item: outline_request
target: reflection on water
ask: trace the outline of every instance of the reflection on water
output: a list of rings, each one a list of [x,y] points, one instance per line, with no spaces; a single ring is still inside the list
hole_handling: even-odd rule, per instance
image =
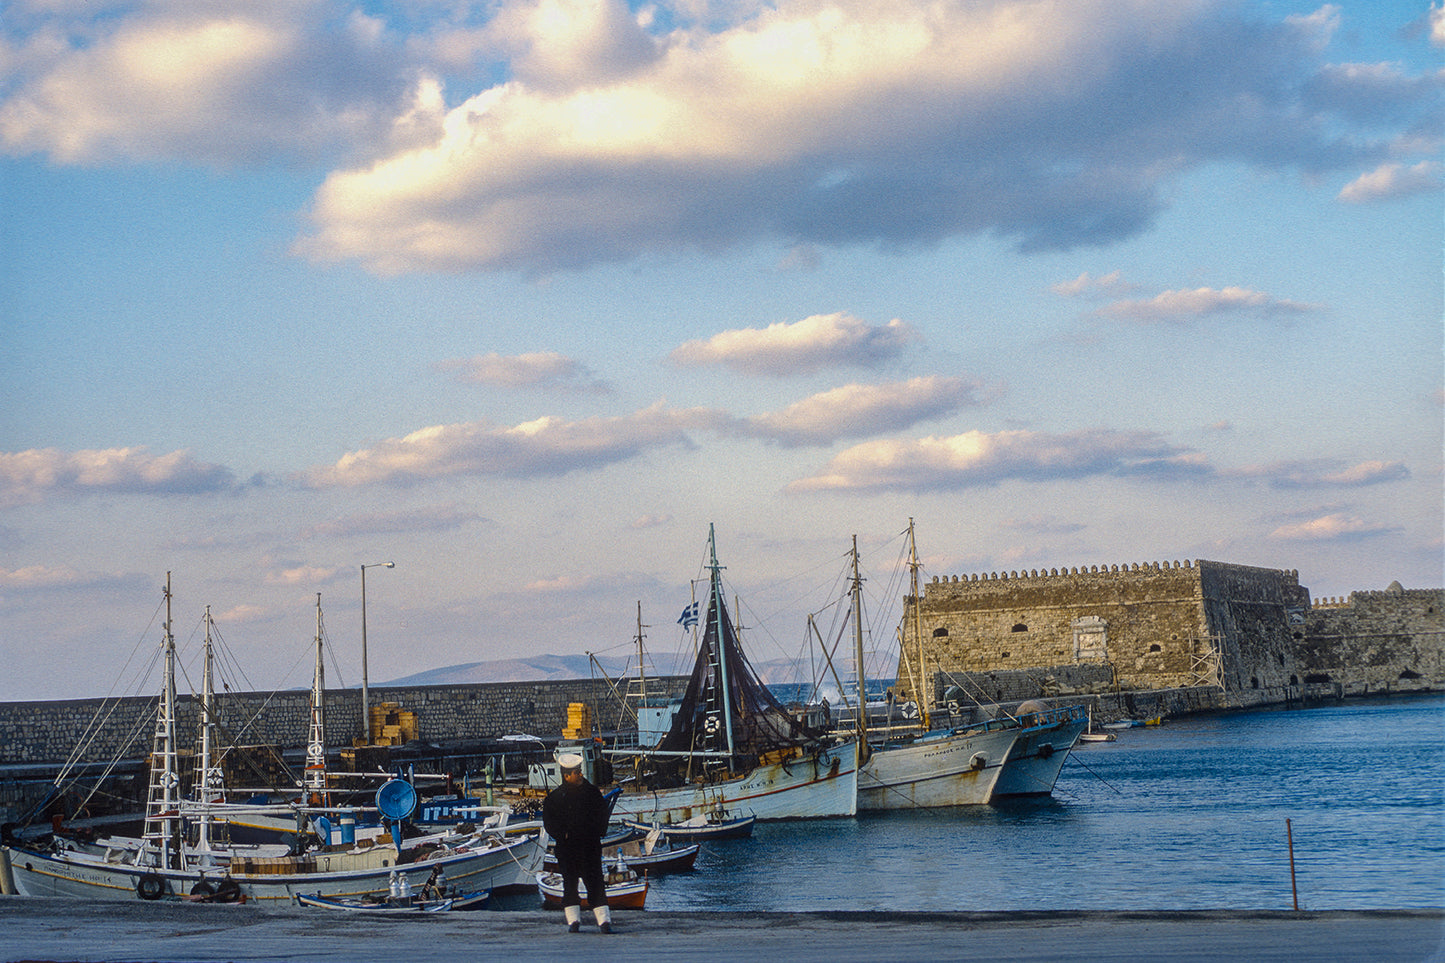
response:
[[[706,843],[694,873],[654,880],[648,909],[793,911],[854,909],[923,910],[1291,908],[1286,819],[1291,819],[1301,906],[1308,909],[1445,906],[1445,697],[1424,697],[1183,719],[1156,729],[1126,730],[1115,743],[1084,745],[1071,755],[1052,798],[993,806],[861,815],[856,818],[757,825],[753,839]]]

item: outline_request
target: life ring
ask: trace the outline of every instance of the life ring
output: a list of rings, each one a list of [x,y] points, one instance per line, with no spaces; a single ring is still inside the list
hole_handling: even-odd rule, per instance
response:
[[[159,875],[152,873],[147,873],[138,878],[136,885],[136,892],[140,899],[150,901],[157,900],[166,893],[166,883]]]
[[[191,896],[200,897],[208,897],[214,895],[215,891],[209,882],[203,879],[195,884],[189,891]]]

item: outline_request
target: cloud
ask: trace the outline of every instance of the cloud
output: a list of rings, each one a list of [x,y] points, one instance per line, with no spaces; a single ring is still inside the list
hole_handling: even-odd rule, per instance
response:
[[[588,370],[578,362],[557,352],[540,352],[506,356],[493,352],[468,359],[450,359],[439,363],[436,368],[444,372],[452,372],[454,377],[461,382],[512,388],[547,386],[587,391],[606,391],[608,386],[593,378]]]
[[[333,537],[350,537],[360,535],[399,534],[454,531],[483,518],[478,513],[455,506],[434,506],[407,511],[363,513],[318,523],[308,527],[302,534],[302,538]]]
[[[855,446],[834,457],[821,473],[789,484],[789,492],[838,491],[942,491],[993,485],[1009,479],[1042,482],[1106,475],[1121,476],[1152,474],[1159,477],[1192,477],[1210,472],[1192,453],[1164,442],[1158,434],[1143,431],[1125,432],[1100,429],[1057,434],[1015,430],[990,434],[973,430],[956,436],[868,442]]]
[[[1344,465],[1336,460],[1297,460],[1233,470],[1227,473],[1233,476],[1261,480],[1278,489],[1331,488],[1356,488],[1403,480],[1411,476],[1404,462],[1394,461],[1369,460],[1352,465]]]
[[[704,341],[690,341],[669,353],[670,362],[682,366],[720,364],[744,373],[778,376],[813,373],[824,368],[844,366],[875,367],[900,355],[905,346],[920,338],[909,325],[895,318],[883,326],[871,326],[846,312],[814,316],[793,323],[780,322],[763,329],[747,328],[724,331]]]
[[[221,466],[195,461],[187,450],[179,450],[163,455],[153,455],[142,446],[136,447],[66,452],[51,448],[0,453],[0,507],[35,503],[50,495],[73,496],[92,493],[108,493],[162,495],[211,493],[234,490],[237,484],[231,471]]]
[[[1051,286],[1052,291],[1060,296],[1090,298],[1116,296],[1134,290],[1137,286],[1124,281],[1120,271],[1116,270],[1107,274],[1096,277],[1087,272],[1082,273],[1076,278],[1070,281],[1057,283]]]
[[[349,575],[351,570],[341,568],[297,564],[286,567],[274,568],[263,574],[263,582],[268,585],[287,586],[311,586],[332,582]]]
[[[648,514],[636,517],[630,522],[628,527],[633,530],[644,530],[669,525],[673,520],[673,515],[669,513],[661,514]]]
[[[1434,161],[1422,161],[1409,167],[1397,162],[1387,163],[1353,180],[1340,191],[1338,199],[1347,203],[1361,204],[1442,191],[1445,181],[1442,177],[1442,164]]]
[[[400,438],[388,439],[368,449],[346,454],[333,465],[314,468],[302,476],[303,483],[316,488],[345,487],[373,484],[407,485],[438,478],[460,475],[493,475],[517,478],[555,476],[629,460],[652,448],[690,444],[685,432],[690,428],[715,427],[726,419],[705,409],[673,410],[658,404],[627,416],[591,418],[573,421],[547,416],[509,428],[476,421],[427,427]]]
[[[744,419],[737,424],[736,430],[743,435],[768,439],[789,447],[830,444],[840,438],[869,436],[908,428],[921,421],[947,416],[968,405],[977,404],[975,384],[956,377],[917,377],[904,382],[878,385],[851,384],[826,391],[790,405],[781,411]]]
[[[1392,533],[1400,530],[1386,527],[1373,526],[1352,515],[1341,513],[1334,513],[1299,523],[1281,526],[1270,533],[1270,539],[1286,541],[1353,541]]]
[[[729,6],[726,17],[692,16],[689,5],[632,14],[622,0],[536,0],[505,10],[492,25],[457,31],[458,61],[479,48],[501,59],[488,90],[463,90],[431,119],[435,137],[330,174],[313,199],[310,228],[295,250],[322,261],[357,260],[376,272],[491,269],[550,271],[685,249],[710,251],[764,240],[788,248],[866,244],[905,249],[972,233],[1000,236],[1024,251],[1062,250],[1129,239],[1150,227],[1181,173],[1213,162],[1316,174],[1384,161],[1399,137],[1437,109],[1431,79],[1388,78],[1383,71],[1335,69],[1323,59],[1340,18],[1334,8],[1272,22],[1243,6],[1209,0],[1081,0],[1063,5],[1017,0],[945,0],[939,3],[789,0]],[[437,30],[430,49],[445,47],[445,30]]]
[[[1028,517],[1008,519],[1001,523],[1001,528],[1037,535],[1063,535],[1074,534],[1087,528],[1084,524],[1046,515],[1033,515]]]
[[[354,155],[388,147],[394,120],[404,115],[417,90],[417,70],[387,37],[383,22],[325,0],[220,0],[199,4],[182,0],[162,0],[93,14],[93,5],[38,5],[14,16],[9,74],[0,103],[0,145],[14,153],[43,152],[64,163],[173,159],[227,166],[324,157],[338,150]]]
[[[1183,323],[1196,318],[1224,314],[1255,314],[1268,316],[1299,315],[1319,310],[1318,306],[1274,297],[1265,293],[1239,287],[1217,289],[1205,288],[1166,291],[1150,299],[1116,301],[1097,310],[1099,316],[1139,322],[1168,322]]]

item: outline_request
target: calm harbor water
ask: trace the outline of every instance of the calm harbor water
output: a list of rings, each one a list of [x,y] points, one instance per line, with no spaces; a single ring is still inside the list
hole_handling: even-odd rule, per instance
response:
[[[647,908],[659,910],[809,911],[816,910],[1287,909],[1293,906],[1286,821],[1291,820],[1300,906],[1312,910],[1445,906],[1445,697],[1400,698],[1297,709],[1226,714],[1173,720],[1161,728],[1125,730],[1114,743],[1083,745],[1071,755],[1051,799],[988,807],[862,815],[854,819],[759,825],[752,839],[707,844],[693,873],[654,880]]]

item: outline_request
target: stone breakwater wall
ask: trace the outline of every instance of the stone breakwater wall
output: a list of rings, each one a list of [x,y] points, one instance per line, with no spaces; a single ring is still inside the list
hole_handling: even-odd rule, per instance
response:
[[[370,704],[393,703],[418,714],[418,739],[431,744],[462,743],[520,733],[555,739],[566,724],[568,705],[577,701],[592,706],[594,723],[605,730],[631,727],[606,680],[581,679],[531,682],[370,688]],[[58,764],[75,756],[79,762],[104,762],[117,758],[140,759],[151,751],[157,697],[129,697],[116,700],[94,699],[0,704],[0,765]],[[310,690],[291,690],[274,693],[230,693],[217,697],[225,741],[235,745],[274,745],[286,750],[305,746],[309,729]],[[334,749],[349,745],[363,732],[360,689],[326,691],[324,705],[328,746]],[[198,727],[198,703],[184,695],[178,703],[178,729],[184,746]],[[680,693],[686,678],[668,679],[668,684]]]
[[[1333,599],[1317,603],[1308,613],[1298,643],[1304,682],[1311,687],[1332,687],[1343,695],[1368,695],[1438,689],[1445,683],[1445,589],[1407,590],[1396,584],[1383,591],[1352,592],[1346,600]]]

